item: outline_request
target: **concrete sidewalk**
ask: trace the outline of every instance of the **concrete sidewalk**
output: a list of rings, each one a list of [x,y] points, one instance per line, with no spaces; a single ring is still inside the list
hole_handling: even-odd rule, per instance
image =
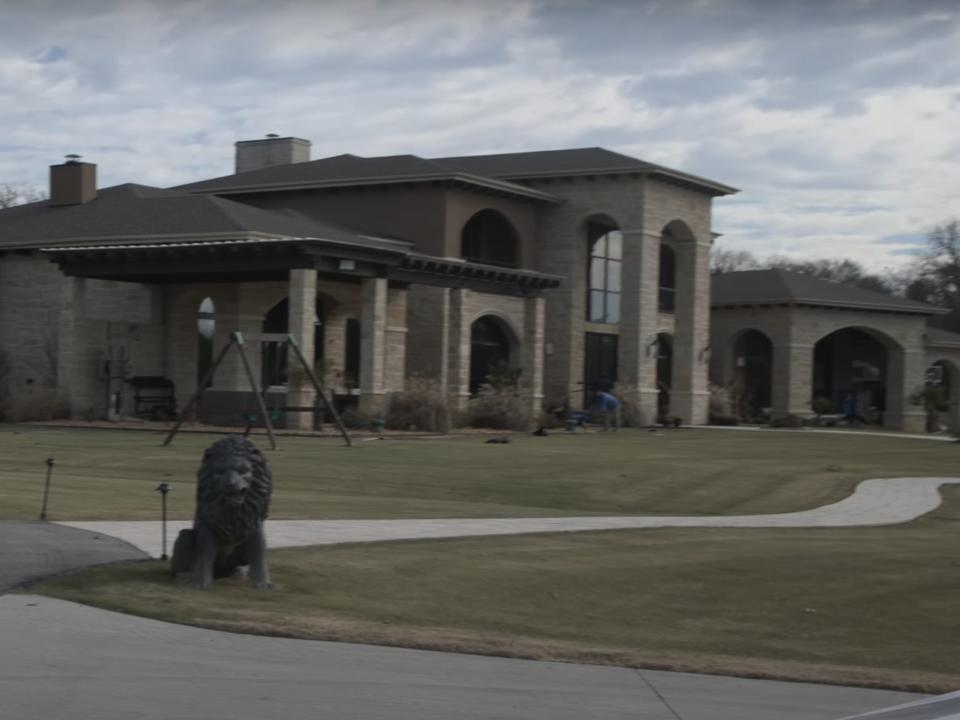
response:
[[[911,521],[935,509],[942,501],[938,488],[945,484],[960,484],[960,478],[925,477],[866,480],[859,485],[851,496],[837,503],[802,512],[744,516],[689,516],[685,517],[647,516],[463,519],[385,520],[271,520],[267,522],[268,545],[275,548],[329,544],[401,540],[600,530],[682,527],[781,528],[865,526],[897,524]],[[161,528],[159,521],[77,521],[60,524],[119,538],[156,557],[160,556]],[[171,543],[179,529],[191,526],[189,521],[176,521],[169,524],[168,533]]]
[[[884,691],[486,657],[349,644],[247,636],[156,622],[37,596],[9,595],[0,597],[0,717],[9,720],[56,717],[60,720],[168,720],[234,720],[252,718],[375,720],[826,720],[913,700],[921,696]]]

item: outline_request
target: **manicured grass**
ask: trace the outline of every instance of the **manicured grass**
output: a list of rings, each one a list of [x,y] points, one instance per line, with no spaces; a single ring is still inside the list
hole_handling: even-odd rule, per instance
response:
[[[960,474],[960,452],[955,444],[897,438],[804,433],[680,430],[661,432],[634,431],[569,435],[559,431],[544,439],[519,434],[510,445],[487,445],[482,437],[359,441],[354,448],[343,447],[339,439],[282,437],[279,451],[267,453],[275,481],[271,516],[275,518],[397,518],[641,514],[745,514],[808,509],[846,496],[861,479],[876,477]],[[195,472],[203,451],[217,436],[182,433],[169,448],[159,446],[163,435],[144,432],[0,425],[0,518],[36,518],[40,510],[46,457],[56,458],[49,512],[51,519],[156,519],[159,509],[158,483],[171,482],[170,517],[188,519],[193,511]]]
[[[238,579],[222,581],[210,591],[199,591],[172,579],[159,561],[102,567],[52,580],[31,591],[165,620],[246,632],[370,642],[509,655],[880,686],[936,692],[960,687],[960,613],[960,561],[956,551],[960,517],[960,488],[946,488],[946,505],[910,525],[872,528],[771,530],[678,529],[371,544],[272,551],[275,591],[255,591]]]

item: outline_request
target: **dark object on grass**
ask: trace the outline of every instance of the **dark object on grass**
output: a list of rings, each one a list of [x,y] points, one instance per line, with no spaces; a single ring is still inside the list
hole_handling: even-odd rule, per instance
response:
[[[549,436],[549,433],[542,424],[538,429],[532,432],[532,435],[540,437],[544,437]]]
[[[680,428],[682,423],[682,419],[678,417],[672,416],[664,416],[660,418],[660,423],[662,427],[667,428]]]
[[[248,565],[251,582],[257,587],[266,588],[271,586],[266,559],[266,544],[263,524],[267,517],[272,487],[272,479],[265,458],[252,442],[244,438],[232,436],[217,441],[206,450],[197,478],[196,508],[193,528],[181,531],[174,545],[171,569],[175,576],[189,576],[196,587],[208,587],[217,578],[229,576]]]
[[[508,436],[499,436],[490,438],[485,441],[486,444],[508,444],[511,442],[511,438]]]
[[[772,418],[770,422],[770,427],[775,428],[787,428],[796,429],[804,427],[804,420],[801,416],[794,414],[789,414]]]

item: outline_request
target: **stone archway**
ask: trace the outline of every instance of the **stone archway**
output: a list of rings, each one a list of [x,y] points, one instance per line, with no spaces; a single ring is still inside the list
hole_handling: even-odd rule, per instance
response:
[[[925,393],[924,404],[928,414],[927,432],[940,430],[938,426],[944,426],[952,433],[960,433],[960,370],[952,361],[941,359],[930,364],[925,374]]]
[[[871,328],[849,326],[834,330],[821,337],[813,346],[813,373],[810,400],[812,409],[819,413],[839,413],[849,418],[851,422],[898,426],[902,409],[891,405],[900,405],[908,399],[897,397],[897,403],[891,403],[891,394],[902,395],[903,379],[897,375],[902,374],[902,349],[891,337]]]
[[[472,396],[477,393],[482,384],[508,379],[514,360],[514,352],[510,329],[503,320],[492,314],[485,314],[475,319],[471,325],[469,392]]]
[[[737,396],[735,410],[741,418],[749,420],[758,420],[767,414],[772,404],[773,345],[769,337],[764,333],[755,329],[748,329],[738,334],[733,344],[733,387]]]

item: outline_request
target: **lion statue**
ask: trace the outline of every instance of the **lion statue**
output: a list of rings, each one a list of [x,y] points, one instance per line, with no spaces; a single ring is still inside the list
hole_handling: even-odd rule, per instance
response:
[[[178,577],[190,577],[196,587],[205,588],[210,586],[215,578],[227,577],[249,566],[250,583],[261,588],[272,587],[267,566],[264,522],[267,517],[271,494],[272,478],[264,456],[251,441],[243,437],[229,436],[215,442],[205,452],[197,477],[196,510],[192,529],[182,530],[175,541],[172,558],[172,573]]]

